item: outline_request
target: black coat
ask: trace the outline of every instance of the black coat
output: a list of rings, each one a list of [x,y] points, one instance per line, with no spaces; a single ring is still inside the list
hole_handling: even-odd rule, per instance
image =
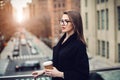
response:
[[[86,46],[78,39],[77,38],[77,34],[75,33],[69,37],[62,45],[62,43],[66,35],[63,35],[63,36],[58,43],[53,49],[53,65],[60,71],[64,72],[64,79],[62,78],[52,78],[52,80],[88,80],[89,76],[89,66],[88,57],[86,51]]]

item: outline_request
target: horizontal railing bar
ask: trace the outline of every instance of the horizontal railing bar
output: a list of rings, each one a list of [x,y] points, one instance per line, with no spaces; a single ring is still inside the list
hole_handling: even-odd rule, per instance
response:
[[[0,80],[2,78],[11,78],[20,77],[18,78],[23,77],[31,77],[32,78],[33,77],[34,79],[34,76],[30,74],[26,74],[28,75],[18,75],[6,76],[0,76]],[[37,76],[40,77],[49,77],[45,75],[40,75],[42,76]]]
[[[105,71],[116,70],[120,70],[120,66],[116,67],[109,67],[103,68],[92,70],[91,69],[90,73],[95,72],[100,72]]]

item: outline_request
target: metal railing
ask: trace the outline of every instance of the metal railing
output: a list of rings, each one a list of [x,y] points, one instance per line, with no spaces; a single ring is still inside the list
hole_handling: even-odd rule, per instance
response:
[[[112,75],[109,75],[110,78],[106,79],[104,77],[106,76],[102,77],[100,74],[96,74],[100,72],[101,72],[105,74],[107,74],[103,72],[107,72],[112,71],[110,72],[115,71],[119,71],[117,74],[119,74],[120,71],[120,68],[120,67],[113,67],[111,68],[105,68],[101,69],[93,70],[90,71],[90,80],[113,80],[115,79],[109,79],[114,75],[110,76]],[[32,77],[34,76],[30,74],[26,75],[21,75],[7,76],[2,76],[1,75],[0,80],[52,80],[51,77],[50,77],[43,75],[36,78]],[[119,75],[117,79],[116,77],[116,80],[120,80]],[[104,79],[102,79],[102,78],[103,78]]]
[[[88,80],[120,80],[120,66],[116,67],[109,67],[108,69],[108,67],[100,69],[95,70],[91,70],[90,73],[90,79]]]
[[[1,75],[0,80],[51,80],[51,77],[45,76],[43,75],[36,78],[35,78],[31,75],[15,75],[13,76],[2,76]]]
[[[109,71],[116,70],[120,70],[120,66],[115,66],[117,67],[109,67],[98,69],[89,71],[91,72],[89,73],[100,72]]]

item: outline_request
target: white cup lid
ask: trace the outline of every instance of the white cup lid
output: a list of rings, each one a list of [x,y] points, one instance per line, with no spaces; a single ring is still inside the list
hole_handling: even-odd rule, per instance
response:
[[[44,66],[49,65],[50,65],[54,62],[50,61],[47,61],[43,63]]]

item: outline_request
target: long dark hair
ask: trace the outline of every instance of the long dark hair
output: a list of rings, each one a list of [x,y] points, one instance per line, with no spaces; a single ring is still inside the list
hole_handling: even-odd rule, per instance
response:
[[[86,43],[84,37],[83,30],[83,26],[81,16],[79,12],[75,11],[67,11],[62,14],[67,14],[71,21],[73,25],[74,29],[74,30],[77,34],[79,40],[80,39],[86,46]]]

